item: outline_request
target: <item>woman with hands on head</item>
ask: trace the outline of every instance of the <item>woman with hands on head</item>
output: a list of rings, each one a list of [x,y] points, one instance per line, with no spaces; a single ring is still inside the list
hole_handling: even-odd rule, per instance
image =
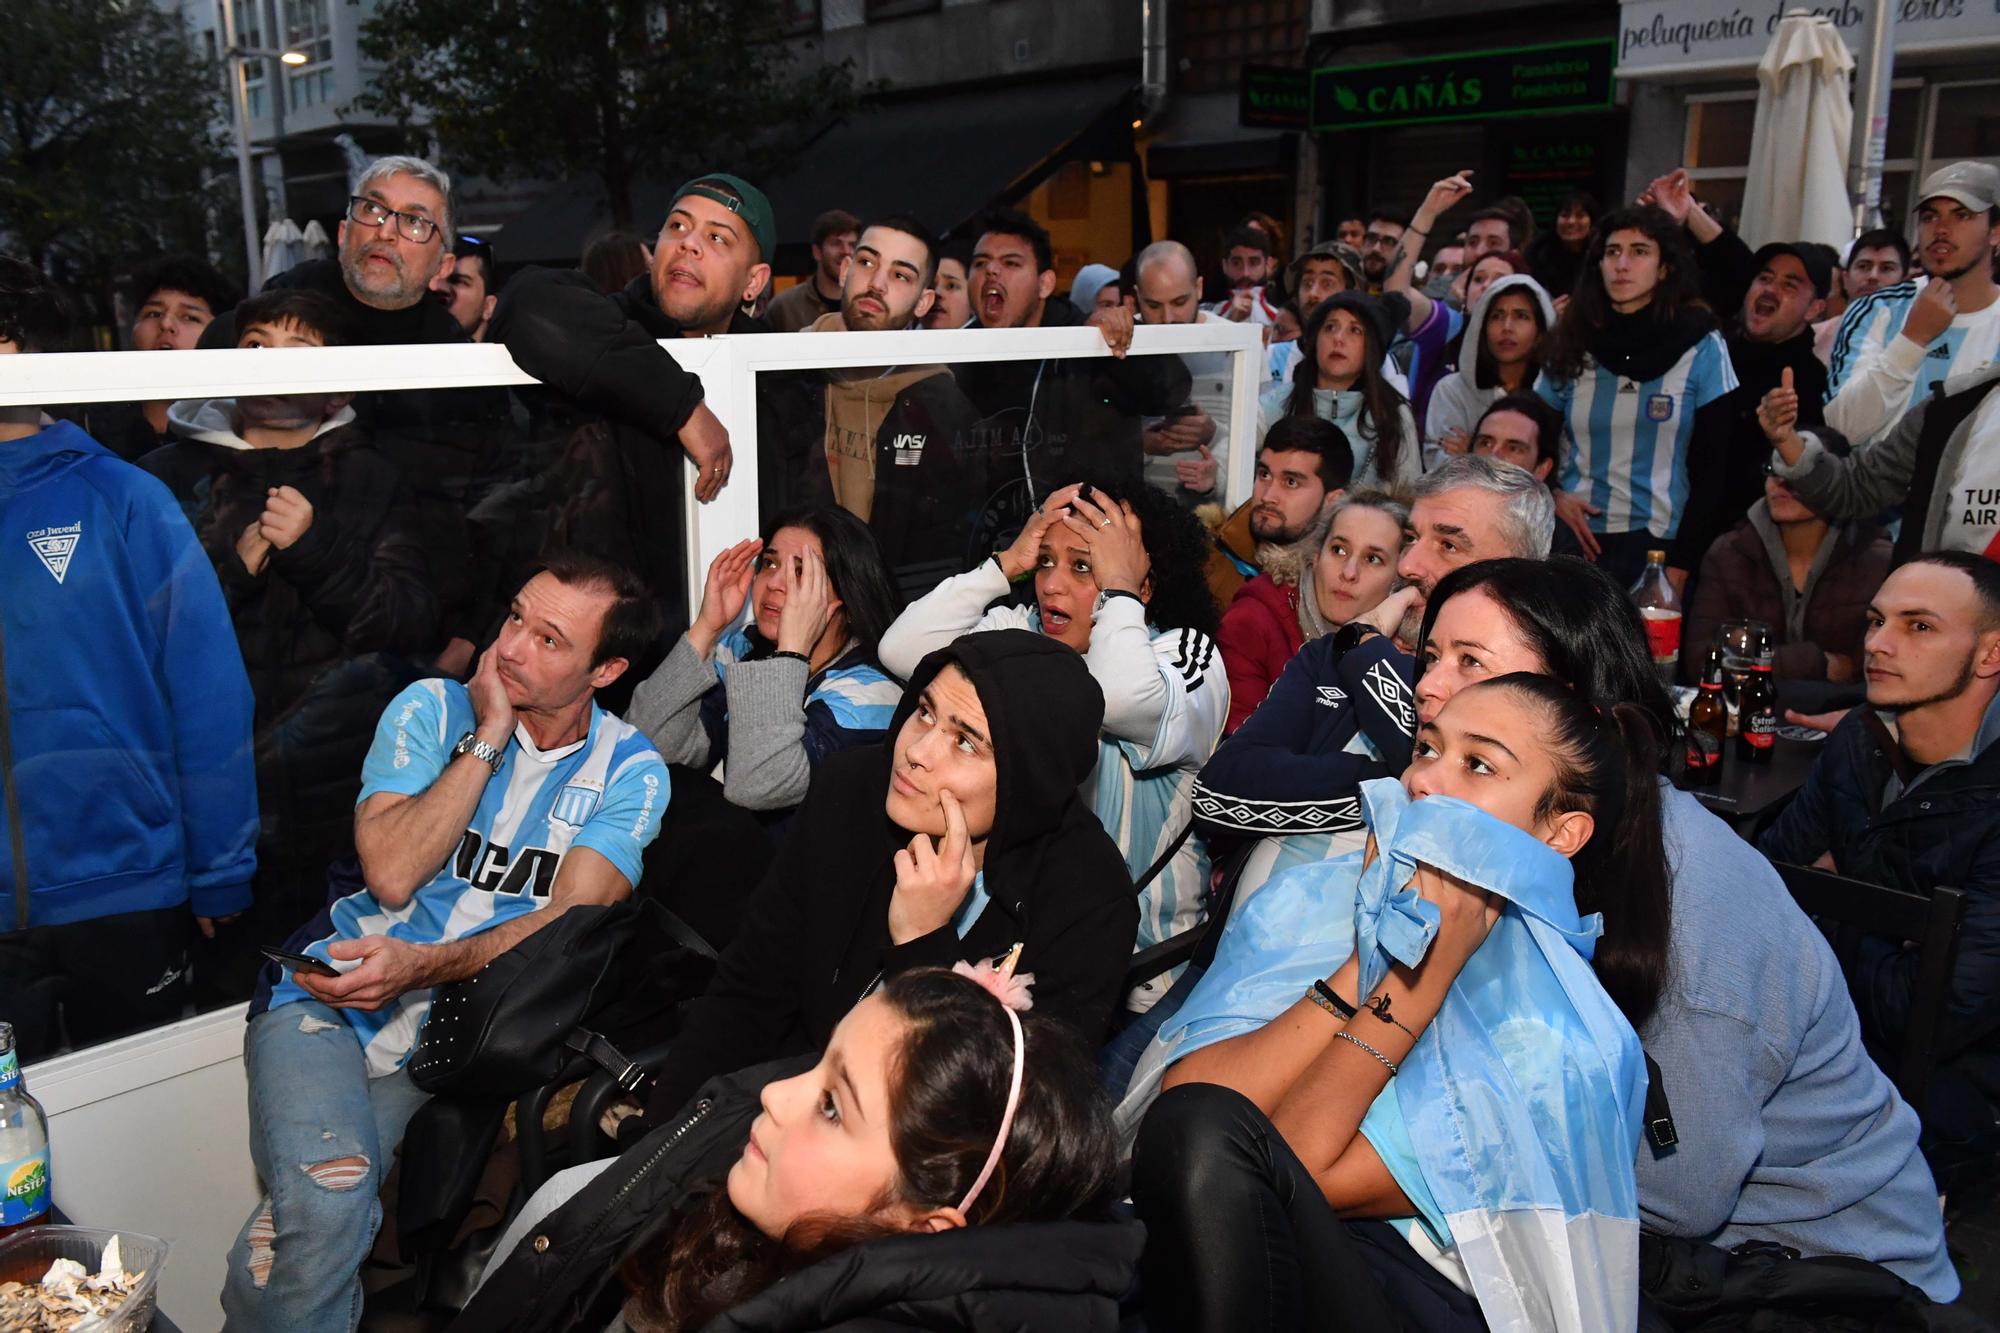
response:
[[[1120,852],[1080,799],[1079,789],[1097,762],[1104,698],[1079,655],[1048,638],[1016,630],[966,636],[917,662],[884,742],[829,756],[818,767],[783,845],[746,905],[742,927],[718,961],[716,974],[660,1071],[640,1128],[666,1123],[705,1079],[768,1059],[820,1048],[843,1015],[882,981],[913,968],[998,957],[1021,945],[1020,968],[1037,976],[1035,1003],[1095,1043],[1111,1021],[1139,912]],[[637,1131],[621,1125],[621,1142]]]
[[[778,516],[764,538],[736,543],[710,564],[699,612],[662,664],[636,691],[625,717],[648,735],[669,763],[704,769],[726,759],[723,795],[734,805],[756,812],[788,812],[804,798],[815,767],[830,754],[881,740],[903,691],[876,663],[875,646],[894,614],[894,594],[886,566],[867,525],[836,506],[794,509]]]
[[[1104,695],[1102,731],[1089,737],[1099,756],[1086,802],[1121,848],[1132,880],[1162,867],[1142,892],[1138,946],[1147,947],[1195,925],[1203,911],[1208,862],[1198,839],[1181,837],[1189,822],[1192,779],[1216,746],[1228,710],[1229,686],[1212,638],[1219,618],[1205,576],[1210,540],[1199,519],[1157,488],[1077,481],[1051,493],[1007,548],[969,572],[944,581],[905,611],[882,638],[881,661],[892,671],[911,669],[927,653],[981,631],[1015,628],[1033,631],[1078,653]],[[1165,976],[1134,989],[1130,1005],[1143,1011],[1166,990]],[[1009,601],[1011,583],[1032,579],[1032,608]]]

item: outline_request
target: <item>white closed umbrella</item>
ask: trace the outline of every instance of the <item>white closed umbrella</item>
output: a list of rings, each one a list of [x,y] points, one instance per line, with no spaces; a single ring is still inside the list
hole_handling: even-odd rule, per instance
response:
[[[267,278],[283,273],[296,266],[303,256],[303,233],[295,222],[288,217],[272,221],[263,237],[263,270]]]
[[[1753,248],[1775,241],[1808,241],[1843,247],[1852,235],[1852,213],[1845,184],[1852,118],[1849,86],[1855,61],[1831,20],[1793,9],[1781,21],[1758,66],[1759,89],[1740,234]]]
[[[317,218],[308,222],[302,236],[304,258],[309,260],[330,258],[332,254],[332,244],[328,234]]]

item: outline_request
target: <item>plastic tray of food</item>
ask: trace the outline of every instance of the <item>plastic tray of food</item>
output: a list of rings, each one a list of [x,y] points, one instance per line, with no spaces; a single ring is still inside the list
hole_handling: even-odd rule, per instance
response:
[[[27,1228],[0,1241],[0,1333],[146,1333],[156,1313],[158,1278],[170,1248],[167,1241],[147,1235],[83,1227],[53,1225]]]

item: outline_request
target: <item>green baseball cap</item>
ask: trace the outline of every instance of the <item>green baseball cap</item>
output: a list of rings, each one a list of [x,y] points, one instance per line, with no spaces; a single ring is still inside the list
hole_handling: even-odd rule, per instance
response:
[[[674,193],[673,200],[675,204],[685,197],[698,196],[719,204],[743,220],[759,248],[761,261],[769,262],[776,250],[775,219],[769,202],[763,192],[738,176],[725,173],[705,173],[689,180]]]

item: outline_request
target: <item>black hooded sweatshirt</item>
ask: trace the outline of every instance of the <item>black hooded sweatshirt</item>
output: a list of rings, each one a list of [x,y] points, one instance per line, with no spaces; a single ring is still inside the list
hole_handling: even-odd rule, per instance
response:
[[[1139,907],[1120,851],[1080,798],[1079,788],[1096,764],[1103,700],[1080,655],[1044,636],[1018,629],[964,635],[919,663],[889,729],[889,741],[831,756],[820,764],[788,838],[746,908],[743,928],[720,958],[716,974],[659,1074],[645,1115],[621,1125],[621,1143],[667,1121],[707,1078],[755,1063],[823,1047],[838,1022],[879,980],[914,968],[996,957],[1022,942],[1021,971],[1035,975],[1035,1008],[1065,1020],[1088,1044],[1102,1041],[1118,1002],[1138,927]],[[950,924],[901,945],[892,944],[887,917],[895,883],[894,856],[912,837],[885,814],[894,740],[933,676],[953,663],[971,680],[986,714],[997,773],[995,815],[983,867],[989,902],[961,939]]]

